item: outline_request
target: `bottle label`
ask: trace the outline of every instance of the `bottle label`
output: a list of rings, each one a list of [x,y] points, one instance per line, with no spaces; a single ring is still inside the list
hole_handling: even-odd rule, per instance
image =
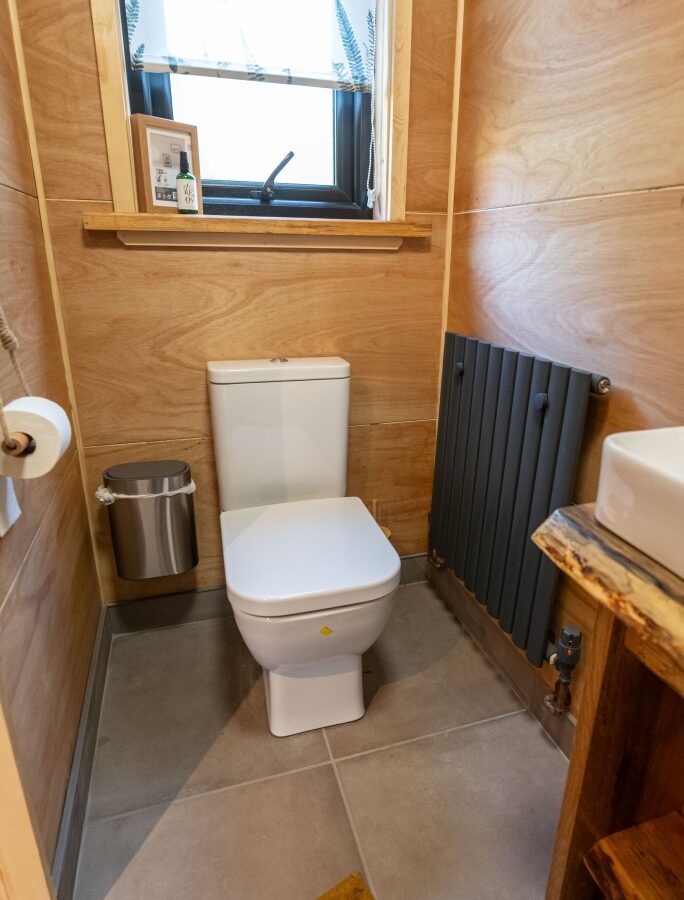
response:
[[[177,179],[177,203],[178,209],[198,211],[197,198],[197,192],[196,181],[188,179]]]

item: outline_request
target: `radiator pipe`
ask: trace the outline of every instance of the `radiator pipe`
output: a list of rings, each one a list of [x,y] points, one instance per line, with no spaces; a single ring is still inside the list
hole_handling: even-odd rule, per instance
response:
[[[570,687],[573,670],[580,661],[582,634],[581,630],[575,626],[567,625],[562,627],[560,637],[556,645],[547,648],[547,652],[551,651],[547,660],[560,672],[552,693],[545,696],[544,705],[553,715],[560,716],[568,709],[571,703],[571,694]]]

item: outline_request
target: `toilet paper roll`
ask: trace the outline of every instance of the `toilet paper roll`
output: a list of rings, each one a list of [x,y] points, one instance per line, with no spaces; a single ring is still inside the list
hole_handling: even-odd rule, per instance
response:
[[[71,426],[66,412],[57,404],[46,398],[27,396],[12,401],[4,407],[5,416],[10,430],[23,432],[31,436],[35,442],[35,449],[27,455],[14,457],[0,451],[0,475],[21,479],[37,478],[47,473],[55,466],[70,444],[71,438]]]

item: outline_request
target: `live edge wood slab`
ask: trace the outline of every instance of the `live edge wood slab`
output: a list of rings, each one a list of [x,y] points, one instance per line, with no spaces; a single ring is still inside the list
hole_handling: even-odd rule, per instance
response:
[[[595,504],[586,504],[558,509],[537,530],[531,539],[556,565],[602,605],[606,607],[628,627],[627,645],[643,662],[684,696],[684,580],[659,564],[600,525],[594,516]]]
[[[595,881],[609,900],[657,900],[680,900],[684,894],[684,819],[678,811],[619,832],[603,839],[597,843],[587,856],[586,864]]]
[[[664,825],[657,820],[684,808],[684,581],[597,524],[593,504],[559,509],[533,534],[534,543],[564,572],[597,601],[596,623],[581,664],[585,668],[584,687],[546,893],[547,900],[593,900],[599,884],[609,897],[664,897],[668,894],[645,894],[620,887],[608,890],[607,867],[647,885],[678,866],[675,848],[662,845],[649,849],[641,841],[640,870],[634,868],[632,836],[661,834]],[[641,831],[620,834],[636,825]]]

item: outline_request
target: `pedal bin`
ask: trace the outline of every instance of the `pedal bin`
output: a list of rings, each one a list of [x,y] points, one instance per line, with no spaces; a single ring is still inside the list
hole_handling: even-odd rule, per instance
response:
[[[194,568],[198,562],[193,497],[195,489],[189,464],[178,460],[157,460],[125,463],[108,468],[103,473],[103,484],[96,492],[97,498],[106,505],[118,575],[123,579],[135,580],[179,574]]]

